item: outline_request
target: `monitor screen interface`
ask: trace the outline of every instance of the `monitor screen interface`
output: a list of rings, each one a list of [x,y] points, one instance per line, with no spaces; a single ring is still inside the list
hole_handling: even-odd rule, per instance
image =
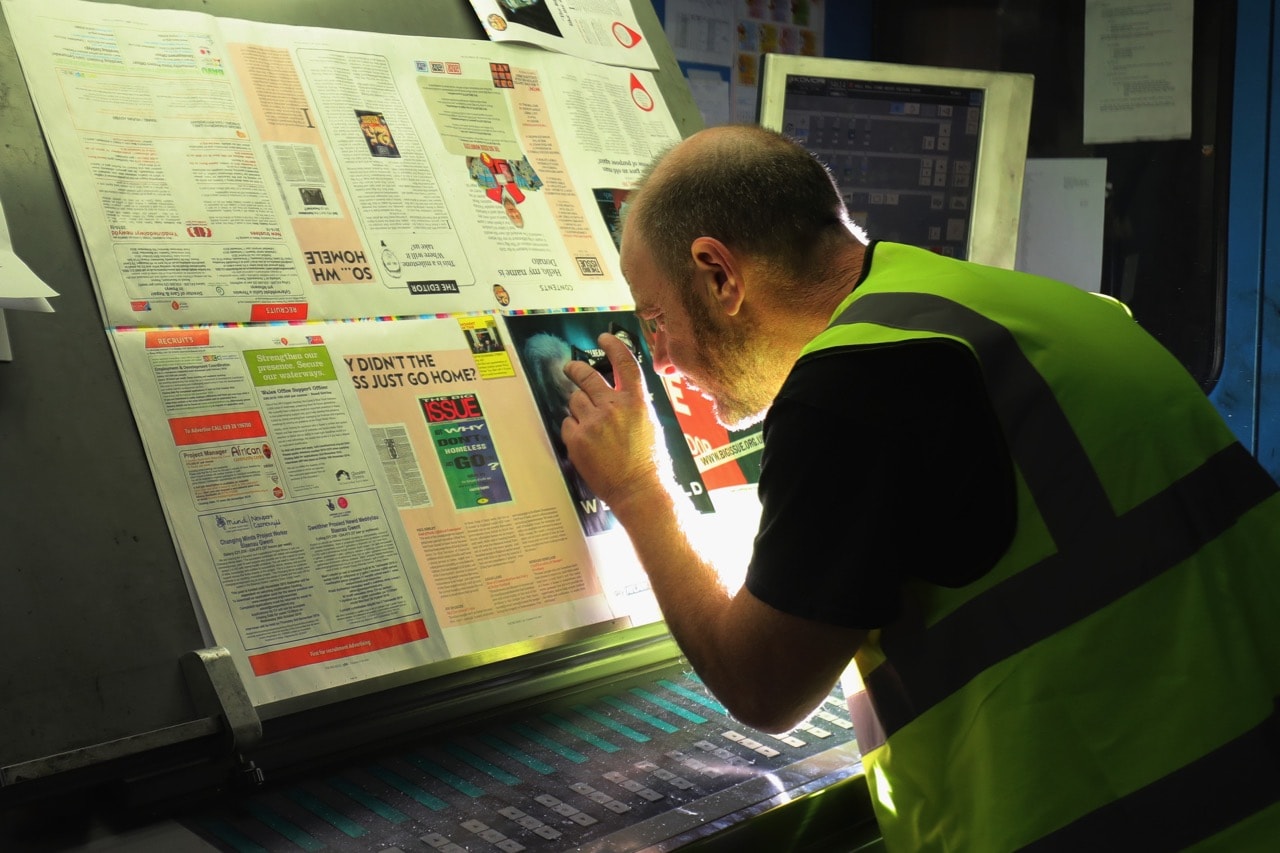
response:
[[[852,216],[869,238],[923,246],[944,255],[1007,268],[1014,267],[1033,88],[1033,77],[1023,74],[765,53],[762,58],[759,92],[759,124],[793,137],[829,166]]]
[[[819,156],[830,167],[854,221],[875,238],[921,246],[948,256],[966,258],[983,108],[984,91],[973,88],[888,83],[815,76],[786,76],[782,130]]]

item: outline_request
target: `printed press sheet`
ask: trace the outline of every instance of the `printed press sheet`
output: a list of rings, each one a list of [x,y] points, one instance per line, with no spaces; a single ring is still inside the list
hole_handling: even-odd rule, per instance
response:
[[[108,327],[416,315],[491,310],[545,310],[625,306],[630,302],[600,199],[632,183],[645,163],[680,137],[651,74],[518,45],[291,27],[74,0],[4,0],[3,5],[26,79],[84,245]]]
[[[253,700],[262,703],[443,658],[490,649],[618,618],[656,619],[651,596],[629,568],[610,578],[609,566],[627,567],[625,535],[608,524],[587,525],[606,510],[588,495],[570,494],[519,358],[510,352],[503,317],[472,317],[112,330],[112,338],[188,577],[214,638],[243,653]]]
[[[660,616],[630,545],[601,503],[570,488],[576,475],[553,447],[558,427],[541,409],[509,323],[540,316],[629,318],[630,296],[618,267],[615,239],[620,203],[647,161],[679,137],[650,73],[518,45],[298,28],[76,0],[2,0],[32,98],[78,228],[104,320],[189,585],[212,643],[230,649],[254,704],[266,704],[474,652],[494,650],[587,625],[644,623]],[[682,486],[698,510],[710,507],[698,469],[685,461]],[[688,443],[677,420],[667,419],[669,448]],[[593,358],[590,341],[576,339],[568,357]],[[586,329],[553,324],[562,336]]]
[[[520,42],[608,64],[655,70],[659,67],[648,41],[643,35],[630,0],[470,0],[490,39],[496,42]]]

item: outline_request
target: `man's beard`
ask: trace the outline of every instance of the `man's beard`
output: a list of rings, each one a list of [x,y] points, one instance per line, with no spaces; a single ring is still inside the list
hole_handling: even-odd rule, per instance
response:
[[[736,430],[745,428],[763,419],[777,391],[777,385],[769,380],[775,372],[758,343],[759,332],[742,328],[741,324],[728,324],[713,320],[709,312],[699,311],[699,327],[706,330],[697,367],[698,378],[686,377],[686,381],[711,402],[716,420],[727,429]]]
[[[771,399],[760,407],[749,403],[725,400],[710,397],[713,407],[714,416],[719,424],[729,430],[733,431],[745,429],[763,420],[772,401]]]

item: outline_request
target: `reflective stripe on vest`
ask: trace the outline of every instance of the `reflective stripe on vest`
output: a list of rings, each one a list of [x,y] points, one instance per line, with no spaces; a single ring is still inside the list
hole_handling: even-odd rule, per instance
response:
[[[1179,850],[1200,839],[1206,839],[1280,801],[1280,776],[1275,773],[1280,744],[1280,704],[1269,717],[1257,726],[1205,756],[1128,795],[1114,801],[1019,849],[1025,853],[1073,853],[1100,848],[1103,841],[1109,850]]]

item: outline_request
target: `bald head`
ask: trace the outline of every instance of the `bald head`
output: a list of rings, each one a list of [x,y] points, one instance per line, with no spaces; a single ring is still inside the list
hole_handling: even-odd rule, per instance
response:
[[[788,138],[755,125],[726,125],[706,129],[679,143],[652,163],[629,198],[623,238],[645,243],[662,273],[675,282],[686,278],[692,266],[690,244],[703,235],[719,240],[736,253],[785,270],[796,280],[811,279],[821,271],[824,248],[831,240],[850,239],[847,212],[829,171],[812,154]]]

